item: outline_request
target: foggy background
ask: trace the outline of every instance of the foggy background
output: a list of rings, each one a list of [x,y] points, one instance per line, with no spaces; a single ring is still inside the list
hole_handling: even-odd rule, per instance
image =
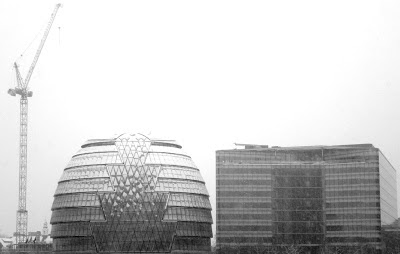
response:
[[[371,143],[382,150],[394,167],[400,170],[400,116],[400,2],[395,0],[325,1],[204,1],[66,1],[58,13],[30,82],[33,97],[29,99],[28,147],[28,231],[41,230],[45,220],[50,221],[53,196],[63,169],[85,140],[92,138],[107,138],[122,132],[142,133],[151,137],[177,140],[194,160],[204,177],[213,207],[214,231],[215,235],[215,150],[233,148],[233,142],[289,146]],[[0,233],[11,235],[15,230],[18,193],[19,115],[19,97],[8,96],[7,89],[17,86],[13,64],[17,58],[24,78],[57,1],[22,1],[0,0]],[[27,48],[36,35],[36,40]]]

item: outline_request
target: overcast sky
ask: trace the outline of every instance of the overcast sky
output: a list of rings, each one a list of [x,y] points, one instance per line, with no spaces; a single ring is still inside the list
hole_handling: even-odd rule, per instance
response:
[[[84,141],[90,138],[107,138],[122,132],[138,132],[159,138],[176,139],[192,157],[205,178],[214,210],[213,214],[215,222],[215,150],[233,148],[233,142],[287,146],[306,145],[330,145],[360,143],[371,143],[380,148],[393,165],[400,170],[400,4],[399,0],[273,1],[66,1],[57,16],[29,85],[34,95],[29,99],[28,190],[29,231],[41,230],[44,220],[50,221],[53,197],[58,181],[66,164]],[[10,97],[6,91],[16,85],[13,63],[17,59],[25,76],[56,1],[22,1],[0,0],[0,232],[10,234],[15,231],[18,189],[19,97]]]

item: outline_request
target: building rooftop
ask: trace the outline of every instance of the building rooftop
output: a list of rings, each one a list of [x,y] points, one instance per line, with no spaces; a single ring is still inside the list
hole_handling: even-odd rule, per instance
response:
[[[115,143],[116,138],[122,135],[124,134],[122,134],[120,135],[115,135],[115,137],[106,139],[90,139],[85,142],[81,147],[82,148],[92,146],[101,145],[99,144],[106,145],[114,145]],[[156,138],[149,138],[151,141],[153,145],[166,146],[170,146],[180,148],[182,148],[182,146],[178,144],[175,140],[162,139]]]
[[[331,149],[363,149],[367,150],[372,148],[376,148],[371,144],[360,144],[338,145],[328,146],[324,145],[304,146],[288,146],[290,147],[273,146],[269,147],[268,145],[250,144],[238,143],[234,143],[236,147],[235,149],[228,149],[218,150],[221,151],[242,150],[244,149],[247,150],[315,150],[326,149],[324,150]]]

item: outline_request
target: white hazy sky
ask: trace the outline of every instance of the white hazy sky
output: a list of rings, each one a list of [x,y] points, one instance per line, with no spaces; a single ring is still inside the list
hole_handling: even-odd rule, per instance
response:
[[[64,167],[86,139],[109,137],[120,132],[140,132],[155,137],[176,139],[192,157],[204,176],[215,210],[215,150],[233,148],[233,142],[269,144],[284,146],[371,143],[380,148],[396,168],[400,169],[400,4],[399,0],[273,1],[66,1],[59,12],[30,82],[34,95],[29,101],[28,195],[29,231],[41,230],[44,220],[50,221],[53,195]],[[19,99],[8,95],[6,90],[15,86],[16,80],[12,65],[47,23],[56,1],[22,1],[0,0],[0,232],[10,234],[15,231],[18,188]],[[41,34],[19,61],[24,77],[27,72],[40,38]]]

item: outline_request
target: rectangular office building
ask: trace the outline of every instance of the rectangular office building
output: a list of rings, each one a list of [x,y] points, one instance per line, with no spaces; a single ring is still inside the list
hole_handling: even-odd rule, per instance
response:
[[[216,151],[217,207],[217,248],[222,250],[231,248],[301,248],[302,253],[318,253],[327,248],[359,248],[365,246],[379,251],[382,247],[381,227],[393,223],[397,218],[396,171],[379,149],[369,144],[356,145],[295,147],[272,147],[256,145],[240,145],[242,148]]]

